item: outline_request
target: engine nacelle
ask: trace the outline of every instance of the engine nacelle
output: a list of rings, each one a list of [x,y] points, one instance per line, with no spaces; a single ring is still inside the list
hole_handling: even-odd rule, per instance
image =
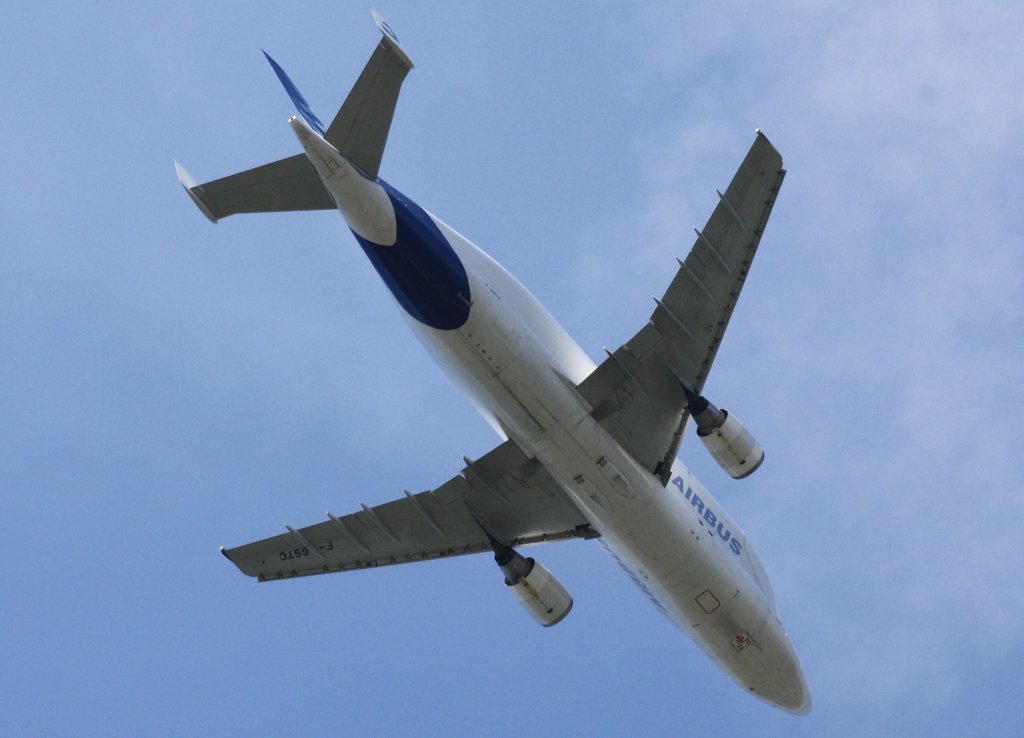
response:
[[[688,391],[687,393],[691,415],[697,425],[697,434],[719,466],[735,479],[745,478],[757,470],[764,460],[764,451],[753,436],[736,417],[724,409],[720,410],[705,398],[696,396]]]
[[[754,437],[736,417],[724,409],[720,411],[724,419],[721,425],[713,428],[704,433],[698,428],[698,436],[717,463],[734,479],[742,479],[756,471],[763,462],[765,455],[763,450]]]
[[[544,627],[549,627],[558,623],[565,618],[572,608],[573,600],[561,583],[542,565],[538,563],[532,558],[525,558],[511,548],[493,542],[496,561],[505,574],[505,582],[521,605]]]

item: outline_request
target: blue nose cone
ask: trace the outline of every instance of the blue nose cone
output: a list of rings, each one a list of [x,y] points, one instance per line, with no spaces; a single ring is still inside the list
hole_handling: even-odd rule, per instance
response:
[[[453,330],[463,326],[469,317],[471,296],[468,277],[464,266],[445,237],[424,210],[382,180],[377,180],[387,193],[394,207],[397,230],[396,243],[386,246],[373,243],[353,233],[376,270],[404,310],[421,323],[440,330]]]

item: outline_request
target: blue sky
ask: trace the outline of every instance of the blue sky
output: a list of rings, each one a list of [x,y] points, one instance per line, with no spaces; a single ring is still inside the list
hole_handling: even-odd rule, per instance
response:
[[[651,607],[594,543],[554,544],[535,551],[576,597],[573,614],[555,629],[539,629],[506,594],[494,564],[481,557],[263,585],[240,575],[216,550],[231,545],[443,482],[496,438],[423,352],[336,213],[234,217],[212,227],[180,191],[170,159],[181,159],[200,182],[296,152],[289,102],[259,50],[276,56],[324,120],[333,115],[378,39],[363,3],[110,3],[98,8],[8,4],[0,31],[4,179],[0,179],[0,477],[6,573],[0,580],[0,731],[10,735],[559,735],[1018,735],[1024,717],[1019,695],[1024,654],[1020,363],[1024,347],[1024,185],[1023,8],[1012,2],[803,3],[519,3],[504,9],[469,3],[379,3],[417,65],[405,84],[381,175],[506,264],[595,358],[639,329],[704,220],[760,126],[784,155],[789,175],[706,391],[746,420],[767,449],[767,463],[749,481],[732,483],[689,437],[681,454],[757,544],[810,684],[816,709],[807,719],[784,715],[743,694]]]

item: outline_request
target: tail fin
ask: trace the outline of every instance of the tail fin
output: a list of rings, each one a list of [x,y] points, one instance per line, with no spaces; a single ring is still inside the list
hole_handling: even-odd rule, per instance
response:
[[[356,167],[372,180],[377,177],[402,83],[413,64],[391,29],[374,10],[374,18],[383,36],[332,123],[326,129],[283,69],[267,55],[268,60],[303,118]],[[306,155],[298,155],[198,185],[177,162],[180,183],[206,216],[213,222],[236,213],[334,209],[336,205]]]
[[[272,67],[291,98],[298,111],[310,126],[322,136],[326,133],[323,125],[301,93],[278,63],[264,50],[264,55]]]

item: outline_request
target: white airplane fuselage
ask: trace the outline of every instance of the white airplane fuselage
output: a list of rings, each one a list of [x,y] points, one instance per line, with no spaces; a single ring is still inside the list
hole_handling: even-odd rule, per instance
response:
[[[467,392],[477,408],[499,434],[514,441],[527,455],[537,457],[600,535],[600,542],[657,609],[691,637],[734,681],[765,701],[797,714],[810,710],[809,694],[800,665],[779,619],[768,579],[750,544],[738,526],[684,465],[675,459],[669,484],[665,487],[651,470],[643,468],[591,416],[592,410],[574,388],[594,370],[595,364],[518,280],[464,237],[380,180],[366,178],[299,117],[289,122],[354,235],[395,297],[414,332],[442,368]]]

